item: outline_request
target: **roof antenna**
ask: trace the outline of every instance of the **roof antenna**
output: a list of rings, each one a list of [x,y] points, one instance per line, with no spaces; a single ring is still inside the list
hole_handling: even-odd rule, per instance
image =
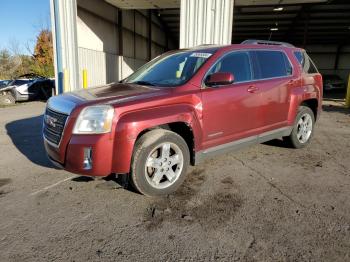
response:
[[[275,27],[271,28],[270,29],[270,34],[268,40],[269,42],[271,39],[273,31],[278,31],[278,24],[279,23],[275,22]]]

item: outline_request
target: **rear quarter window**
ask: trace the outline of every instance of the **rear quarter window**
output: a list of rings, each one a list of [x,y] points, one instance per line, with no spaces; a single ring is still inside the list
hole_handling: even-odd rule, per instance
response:
[[[297,51],[293,53],[294,54],[302,68],[304,73],[312,74],[317,73],[318,73],[318,71],[316,67],[310,58],[306,53],[307,52]]]
[[[253,51],[257,65],[254,69],[258,72],[255,72],[255,79],[262,79],[280,77],[288,76],[292,74],[292,67],[285,53],[281,51],[274,51],[264,50],[260,51]]]

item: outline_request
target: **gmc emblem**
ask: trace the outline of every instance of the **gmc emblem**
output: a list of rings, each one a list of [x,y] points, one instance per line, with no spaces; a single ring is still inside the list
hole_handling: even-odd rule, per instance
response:
[[[47,125],[52,127],[56,127],[56,125],[57,119],[48,115],[45,115],[44,120]]]

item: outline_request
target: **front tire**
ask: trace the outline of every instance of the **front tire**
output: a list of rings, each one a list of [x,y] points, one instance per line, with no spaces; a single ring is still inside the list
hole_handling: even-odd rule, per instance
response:
[[[138,139],[136,143],[132,160],[130,177],[132,185],[141,193],[148,196],[159,196],[173,193],[184,181],[190,161],[190,155],[188,147],[184,139],[176,133],[166,130],[160,129],[156,129],[148,132]]]
[[[297,148],[302,148],[308,145],[310,142],[314,132],[315,117],[313,112],[309,107],[305,106],[300,106],[296,117],[292,132],[291,132],[290,136],[286,137],[285,138],[285,139],[290,146],[299,149]]]

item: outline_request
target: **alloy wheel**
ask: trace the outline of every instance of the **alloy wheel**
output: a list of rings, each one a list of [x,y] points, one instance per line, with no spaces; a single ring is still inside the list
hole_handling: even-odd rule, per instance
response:
[[[148,156],[145,165],[145,172],[146,178],[149,184],[153,187],[157,189],[163,189],[168,187],[175,183],[175,182],[179,177],[182,171],[184,163],[183,154],[181,150],[176,144],[168,142],[160,144],[153,149]]]
[[[308,113],[304,113],[300,118],[297,124],[297,138],[299,142],[303,144],[307,142],[308,141],[310,137],[312,132],[313,124],[312,118]]]

